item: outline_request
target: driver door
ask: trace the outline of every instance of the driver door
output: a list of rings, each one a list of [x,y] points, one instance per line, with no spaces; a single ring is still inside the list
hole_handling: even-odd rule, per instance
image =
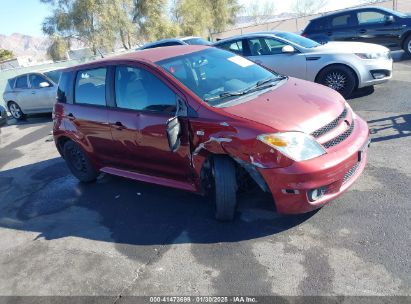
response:
[[[284,46],[290,45],[278,39],[269,37],[265,38],[263,37],[246,39],[249,52],[248,57],[250,60],[267,67],[281,74],[298,78],[306,79],[306,57],[296,49],[294,53],[285,53],[282,51]]]
[[[113,141],[114,159],[118,168],[133,171],[144,174],[187,182],[191,177],[192,168],[191,164],[190,143],[188,137],[188,118],[181,116],[176,119],[177,102],[183,102],[179,95],[160,78],[144,68],[136,66],[117,66],[115,70],[114,80],[115,94],[115,107],[109,111],[109,120]],[[172,127],[177,128],[179,142],[170,147],[168,135],[175,131]]]

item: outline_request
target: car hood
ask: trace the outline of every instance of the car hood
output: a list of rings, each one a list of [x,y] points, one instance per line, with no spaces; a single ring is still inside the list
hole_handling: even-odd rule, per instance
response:
[[[230,114],[271,127],[277,131],[300,131],[309,134],[329,123],[341,114],[345,106],[345,100],[339,93],[325,86],[302,80],[293,78],[289,78],[285,83],[265,92],[261,93],[257,96],[253,94],[245,98],[235,105],[221,108]]]
[[[329,42],[325,44],[314,48],[308,49],[307,53],[322,53],[326,54],[347,53],[360,53],[381,52],[389,52],[389,49],[383,46],[375,44],[370,43],[354,42]]]

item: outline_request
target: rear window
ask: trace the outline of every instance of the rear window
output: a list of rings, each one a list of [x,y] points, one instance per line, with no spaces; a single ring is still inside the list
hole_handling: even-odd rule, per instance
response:
[[[83,104],[98,105],[105,106],[106,104],[105,92],[106,74],[106,68],[97,68],[99,69],[82,70],[77,73],[75,88],[75,103],[79,104]]]
[[[224,43],[217,45],[218,47],[235,53],[241,55],[243,54],[243,47],[242,40],[237,40],[239,41],[232,41],[225,43]]]
[[[18,77],[15,84],[15,88],[21,89],[25,89],[28,88],[27,77],[27,75],[22,76]]]

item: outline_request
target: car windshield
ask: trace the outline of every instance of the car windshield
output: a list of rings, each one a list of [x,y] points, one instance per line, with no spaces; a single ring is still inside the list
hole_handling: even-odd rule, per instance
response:
[[[305,48],[313,48],[322,45],[312,40],[296,34],[283,32],[284,33],[276,33],[275,35],[278,37],[285,39],[289,41]]]
[[[210,45],[212,44],[208,41],[202,38],[192,38],[183,40],[185,43],[192,45]]]
[[[200,51],[164,60],[156,63],[177,79],[203,100],[214,106],[218,105],[227,99],[232,99],[272,85],[283,77],[273,72],[271,72],[244,58],[236,55],[230,52],[214,48],[210,48]]]
[[[60,77],[61,75],[61,71],[51,71],[44,73],[44,74],[56,84],[60,83],[59,82]]]

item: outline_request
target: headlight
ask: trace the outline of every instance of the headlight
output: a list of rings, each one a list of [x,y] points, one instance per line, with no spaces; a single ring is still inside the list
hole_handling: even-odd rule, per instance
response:
[[[291,159],[297,161],[302,161],[314,158],[322,155],[326,153],[325,149],[312,137],[304,133],[300,132],[283,132],[285,133],[263,134],[258,136],[257,138],[264,143],[277,150]]]
[[[375,52],[371,53],[356,53],[354,54],[362,59],[378,59],[382,58],[387,59],[389,58],[389,53],[385,52]]]

